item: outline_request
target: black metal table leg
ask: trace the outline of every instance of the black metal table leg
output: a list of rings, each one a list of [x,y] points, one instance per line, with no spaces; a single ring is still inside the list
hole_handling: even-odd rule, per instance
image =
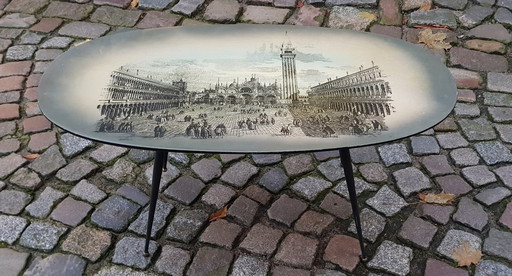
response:
[[[166,167],[168,152],[161,150],[157,150],[156,155],[154,161],[152,181],[151,196],[148,217],[147,229],[145,245],[144,250],[144,256],[149,258],[150,254],[148,250],[150,241],[153,223],[156,206],[159,192],[159,188],[163,169]]]
[[[348,190],[354,218],[357,234],[359,240],[361,251],[361,257],[362,261],[366,261],[367,257],[365,251],[363,238],[360,217],[355,186],[354,177],[352,168],[350,152],[348,148],[343,148],[339,150],[340,155],[341,163],[343,167]]]

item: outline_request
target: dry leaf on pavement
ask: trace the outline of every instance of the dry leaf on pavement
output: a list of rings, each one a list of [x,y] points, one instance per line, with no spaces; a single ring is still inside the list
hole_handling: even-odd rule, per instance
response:
[[[377,19],[377,16],[375,14],[367,12],[361,12],[360,15],[360,17],[368,20],[373,21]]]
[[[130,5],[131,8],[134,8],[138,6],[139,2],[139,0],[132,0],[131,4]]]
[[[426,2],[425,0],[419,9],[421,11],[427,11],[431,9],[432,7],[432,2],[430,0],[426,0]]]
[[[440,32],[434,34],[430,28],[421,31],[418,35],[419,42],[424,43],[428,47],[432,49],[447,49],[452,48],[450,44],[446,42],[444,42],[444,39],[446,39],[447,35],[446,33]]]
[[[451,205],[453,204],[453,200],[456,196],[453,194],[445,193],[433,194],[431,193],[427,194],[423,193],[419,193],[418,196],[423,203],[437,204],[444,205]]]
[[[296,7],[300,9],[301,8],[304,6],[304,2],[302,0],[298,0],[300,1],[297,1]]]
[[[224,218],[228,215],[227,214],[228,207],[227,206],[222,209],[214,213],[213,213],[209,216],[209,220],[210,222],[214,221],[218,219]]]
[[[29,154],[22,157],[26,158],[24,159],[32,160],[37,158],[41,155],[37,154]]]
[[[452,251],[452,255],[453,259],[457,261],[459,267],[464,266],[470,266],[471,264],[475,264],[475,265],[481,260],[482,254],[480,249],[473,249],[467,241],[465,241],[457,248]]]

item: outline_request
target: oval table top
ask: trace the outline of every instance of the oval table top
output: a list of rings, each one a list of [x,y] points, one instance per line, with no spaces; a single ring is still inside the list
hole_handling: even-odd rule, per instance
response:
[[[453,109],[456,99],[456,86],[450,73],[440,60],[417,45],[375,34],[325,28],[278,25],[215,25],[126,31],[102,37],[72,48],[57,58],[46,71],[39,86],[39,105],[44,115],[56,125],[78,136],[105,143],[128,147],[157,150],[228,153],[265,153],[315,151],[364,146],[392,141],[420,133],[442,121]]]

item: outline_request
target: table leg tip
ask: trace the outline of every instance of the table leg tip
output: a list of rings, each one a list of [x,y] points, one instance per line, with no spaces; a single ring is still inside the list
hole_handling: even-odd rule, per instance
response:
[[[166,168],[161,171],[166,172],[167,172],[167,169]]]
[[[145,257],[149,257],[152,255],[148,252],[144,252],[143,255]]]
[[[364,263],[368,262],[369,260],[370,259],[366,256],[360,256],[360,260]]]

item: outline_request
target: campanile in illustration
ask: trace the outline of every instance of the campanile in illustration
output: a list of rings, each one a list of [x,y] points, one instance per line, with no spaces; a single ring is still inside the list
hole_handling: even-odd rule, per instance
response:
[[[282,74],[283,78],[282,95],[282,100],[286,102],[294,102],[298,101],[298,90],[296,68],[295,63],[295,59],[296,53],[290,41],[286,42],[288,43],[283,43],[280,56],[282,60]]]

